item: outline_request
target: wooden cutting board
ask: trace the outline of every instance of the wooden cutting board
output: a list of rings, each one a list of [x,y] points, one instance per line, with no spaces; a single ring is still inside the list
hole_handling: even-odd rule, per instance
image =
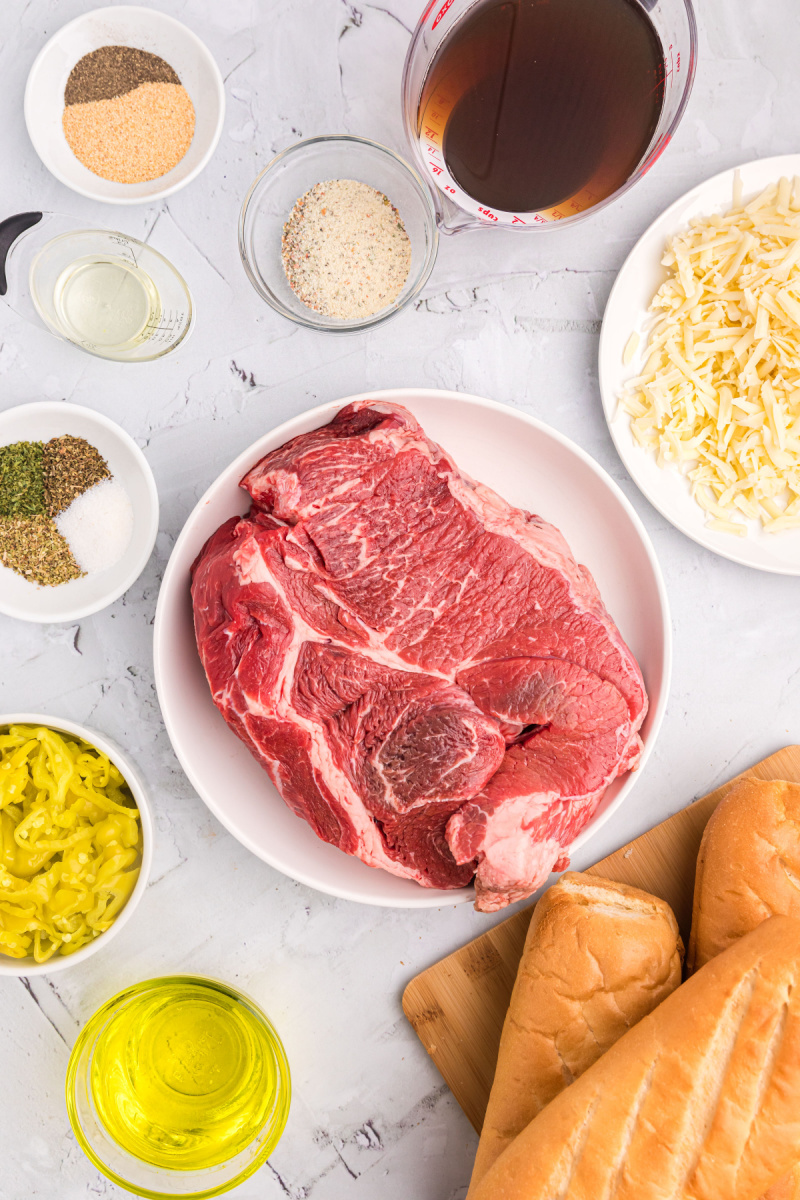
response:
[[[406,988],[403,998],[403,1011],[475,1129],[480,1133],[494,1073],[500,1037],[529,922],[534,908],[532,904],[417,976]],[[675,911],[684,941],[688,943],[697,852],[704,827],[717,804],[738,778],[783,779],[800,783],[800,745],[782,749],[678,813],[592,867],[587,872],[644,889],[665,899]]]

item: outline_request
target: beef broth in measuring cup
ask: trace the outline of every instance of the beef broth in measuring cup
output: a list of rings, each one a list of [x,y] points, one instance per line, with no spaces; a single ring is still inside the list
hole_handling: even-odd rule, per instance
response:
[[[432,58],[421,92],[417,112],[417,131],[423,154],[440,187],[460,205],[486,218],[526,223],[517,213],[543,222],[576,215],[608,198],[627,181],[644,157],[658,127],[664,101],[665,60],[659,36],[644,9],[634,0],[478,0],[454,25]]]

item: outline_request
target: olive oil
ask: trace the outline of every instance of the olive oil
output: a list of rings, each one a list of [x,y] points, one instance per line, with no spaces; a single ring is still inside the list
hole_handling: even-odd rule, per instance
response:
[[[119,352],[129,349],[148,339],[160,321],[161,309],[159,295],[151,278],[136,265],[110,255],[94,254],[75,260],[62,272],[55,285],[52,305],[66,335],[80,344]]]
[[[269,1026],[240,998],[208,980],[175,977],[135,995],[111,1017],[97,1037],[90,1070],[90,1088],[97,1115],[113,1141],[138,1160],[160,1168],[189,1171],[209,1168],[230,1160],[250,1145],[271,1118],[280,1086],[275,1048]]]

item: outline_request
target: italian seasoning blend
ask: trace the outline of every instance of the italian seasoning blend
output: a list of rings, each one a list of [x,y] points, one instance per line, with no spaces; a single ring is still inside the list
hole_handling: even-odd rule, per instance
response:
[[[282,239],[282,261],[289,285],[306,306],[327,316],[346,319],[367,318],[395,302],[407,280],[411,264],[411,244],[399,213],[384,194],[365,184],[354,180],[332,180],[316,184],[296,202],[284,227]]]
[[[115,182],[134,183],[149,181],[159,177],[177,165],[189,149],[194,133],[195,117],[193,104],[174,69],[158,56],[133,47],[109,45],[87,54],[73,68],[66,85],[63,124],[66,139],[76,157],[96,175]]]
[[[65,435],[51,440],[44,446],[42,460],[44,493],[47,515],[55,517],[66,509],[77,497],[100,481],[111,478],[111,472],[99,451],[83,438]]]

